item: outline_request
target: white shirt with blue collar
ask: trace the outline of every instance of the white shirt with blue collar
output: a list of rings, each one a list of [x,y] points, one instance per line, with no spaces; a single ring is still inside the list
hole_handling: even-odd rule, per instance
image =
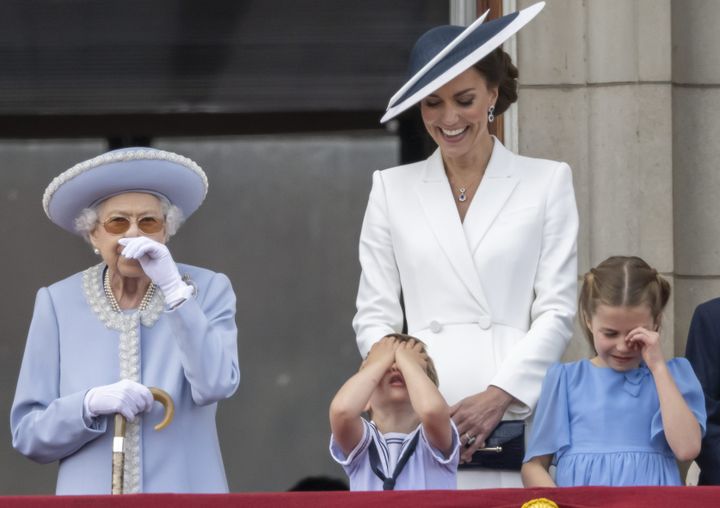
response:
[[[452,423],[452,441],[451,452],[447,458],[441,451],[431,446],[427,439],[422,424],[409,434],[391,432],[383,435],[373,422],[369,422],[363,418],[364,429],[362,438],[353,450],[346,456],[332,435],[330,443],[330,451],[332,458],[343,467],[350,480],[350,491],[383,491],[383,482],[373,470],[370,458],[370,444],[374,443],[378,453],[380,467],[385,477],[391,477],[400,458],[405,452],[415,436],[419,433],[417,446],[398,476],[393,490],[453,490],[457,488],[456,480],[459,457],[459,435],[454,423]]]

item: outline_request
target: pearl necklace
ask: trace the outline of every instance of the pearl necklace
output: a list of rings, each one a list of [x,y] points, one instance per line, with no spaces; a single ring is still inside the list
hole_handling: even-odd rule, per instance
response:
[[[114,312],[120,313],[122,311],[111,289],[109,274],[109,270],[106,269],[103,280],[103,287],[105,295]],[[143,311],[147,308],[156,290],[156,284],[151,283],[142,299],[138,310]]]

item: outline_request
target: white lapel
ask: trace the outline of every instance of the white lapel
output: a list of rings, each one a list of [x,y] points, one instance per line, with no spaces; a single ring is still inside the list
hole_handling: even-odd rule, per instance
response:
[[[486,171],[465,217],[463,227],[471,255],[475,253],[478,246],[518,183],[518,178],[513,176],[515,155],[504,147],[500,141],[494,138],[494,147]]]
[[[417,191],[429,225],[456,274],[483,309],[490,309],[481,287],[480,281],[454,200],[444,168],[439,148],[427,159],[423,175],[417,186]]]

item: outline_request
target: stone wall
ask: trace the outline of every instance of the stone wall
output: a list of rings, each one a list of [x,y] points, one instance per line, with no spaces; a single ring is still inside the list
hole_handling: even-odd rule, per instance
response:
[[[676,309],[676,354],[682,354],[692,312],[697,304],[720,295],[720,171],[717,164],[720,159],[720,45],[720,34],[717,28],[720,17],[720,3],[712,0],[672,0],[672,43],[673,182],[675,247]]]
[[[673,142],[671,64],[671,4],[669,0],[550,0],[538,17],[518,34],[518,54],[521,86],[519,104],[519,145],[521,154],[567,161],[572,167],[580,217],[579,256],[579,276],[610,255],[639,255],[674,283],[675,279],[673,220]],[[666,312],[663,330],[664,349],[669,356],[687,331],[687,322],[678,323],[673,337],[675,314],[672,300]],[[576,359],[589,353],[584,338],[577,332],[565,358]],[[534,0],[518,1],[520,8],[533,4]]]

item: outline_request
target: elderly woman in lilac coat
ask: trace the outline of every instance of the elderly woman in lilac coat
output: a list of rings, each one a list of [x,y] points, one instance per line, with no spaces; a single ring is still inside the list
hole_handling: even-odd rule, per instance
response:
[[[57,494],[110,494],[113,444],[113,415],[120,413],[127,418],[123,492],[228,492],[215,421],[217,402],[234,394],[240,381],[236,339],[235,296],[227,276],[201,268],[175,263],[166,244],[182,222],[200,206],[207,192],[207,178],[201,168],[190,159],[168,152],[146,148],[132,148],[113,151],[76,165],[55,178],[45,192],[43,204],[48,217],[60,227],[85,237],[101,260],[98,264],[38,291],[11,414],[13,447],[31,459],[44,463],[59,461]],[[162,419],[163,407],[154,403],[149,386],[159,387],[169,393],[176,406],[174,422],[158,433],[152,427]]]

